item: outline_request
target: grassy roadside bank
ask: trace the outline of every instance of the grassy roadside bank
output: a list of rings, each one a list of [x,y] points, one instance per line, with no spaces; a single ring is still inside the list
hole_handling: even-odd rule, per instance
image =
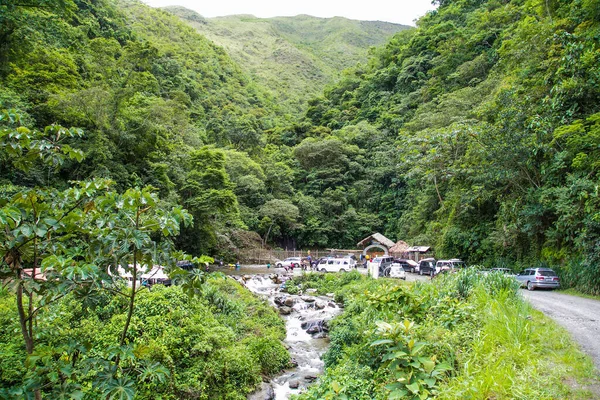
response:
[[[560,289],[559,292],[565,294],[579,297],[584,298],[596,300],[600,301],[600,296],[587,294],[572,288],[567,288],[569,289]]]
[[[443,399],[598,399],[596,373],[590,359],[579,351],[566,332],[538,311],[532,309],[520,296],[513,279],[494,274],[480,275],[468,270],[462,273],[442,277],[431,282],[410,284],[388,279],[370,280],[357,274],[333,275],[312,274],[296,278],[288,284],[290,290],[304,290],[312,286],[322,292],[334,292],[337,299],[345,304],[345,311],[331,323],[331,347],[324,357],[326,371],[318,383],[296,399],[392,399],[399,398],[422,399],[433,397]]]

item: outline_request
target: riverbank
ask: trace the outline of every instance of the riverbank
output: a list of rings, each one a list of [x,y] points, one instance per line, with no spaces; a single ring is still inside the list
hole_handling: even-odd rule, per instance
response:
[[[598,399],[598,377],[590,358],[582,353],[564,330],[523,300],[513,279],[509,277],[480,275],[470,271],[438,277],[429,284],[416,283],[412,284],[390,279],[371,280],[349,274],[337,276],[314,274],[296,278],[285,286],[294,286],[295,290],[314,288],[320,291],[334,290],[336,299],[344,304],[344,312],[331,323],[331,345],[323,357],[326,369],[320,381],[297,399],[303,400],[340,396],[355,399],[390,398],[404,393],[441,399],[512,399],[516,398],[539,399]]]

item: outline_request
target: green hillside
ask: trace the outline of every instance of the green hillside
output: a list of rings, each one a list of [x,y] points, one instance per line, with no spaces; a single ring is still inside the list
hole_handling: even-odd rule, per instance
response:
[[[224,48],[248,75],[254,77],[257,82],[270,89],[276,98],[296,111],[305,109],[306,101],[311,97],[321,92],[325,84],[332,83],[344,69],[366,61],[369,47],[383,45],[395,33],[410,27],[391,23],[375,21],[357,21],[339,17],[326,19],[302,15],[294,17],[258,18],[248,15],[237,15],[214,18],[204,18],[193,11],[180,7],[166,7],[165,9],[182,18],[201,34]]]
[[[582,0],[544,2],[521,0],[508,2],[457,0],[440,2],[438,10],[421,19],[417,30],[398,33],[386,46],[375,52],[367,67],[359,67],[325,91],[323,98],[312,100],[307,115],[317,133],[332,130],[332,136],[370,155],[364,164],[369,177],[370,194],[347,205],[377,213],[383,231],[391,237],[434,246],[438,257],[463,257],[471,262],[510,267],[549,265],[561,269],[564,284],[578,284],[584,290],[600,293],[600,225],[599,176],[600,58],[599,1]],[[342,188],[348,193],[365,186],[359,177],[345,180]],[[320,146],[332,138],[306,138],[297,148]],[[324,165],[312,165],[308,177],[324,170]]]

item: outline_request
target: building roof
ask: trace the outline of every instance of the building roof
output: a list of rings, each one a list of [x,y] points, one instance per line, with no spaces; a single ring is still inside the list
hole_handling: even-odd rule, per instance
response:
[[[357,247],[363,247],[363,248],[369,245],[373,241],[377,242],[387,247],[388,249],[394,246],[395,244],[394,242],[387,238],[383,235],[379,233],[375,233],[365,238],[358,243],[357,242]]]
[[[407,252],[410,246],[405,242],[401,240],[388,249],[390,253],[402,253]]]
[[[416,252],[425,253],[429,251],[431,247],[429,246],[413,246],[409,248],[405,251],[412,252]]]

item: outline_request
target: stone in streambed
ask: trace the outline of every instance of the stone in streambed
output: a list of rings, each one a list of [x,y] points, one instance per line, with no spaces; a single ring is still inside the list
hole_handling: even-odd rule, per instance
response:
[[[289,297],[287,298],[286,298],[284,302],[285,306],[291,307],[292,306],[295,304],[295,300],[293,298]]]
[[[263,382],[258,390],[248,396],[248,400],[274,400],[275,398],[275,393],[273,388],[270,384]]]
[[[279,308],[279,313],[283,315],[287,315],[291,314],[292,310],[293,309],[287,306],[283,306]]]
[[[292,389],[296,389],[298,388],[300,384],[299,380],[294,379],[294,380],[289,381],[289,387]]]

